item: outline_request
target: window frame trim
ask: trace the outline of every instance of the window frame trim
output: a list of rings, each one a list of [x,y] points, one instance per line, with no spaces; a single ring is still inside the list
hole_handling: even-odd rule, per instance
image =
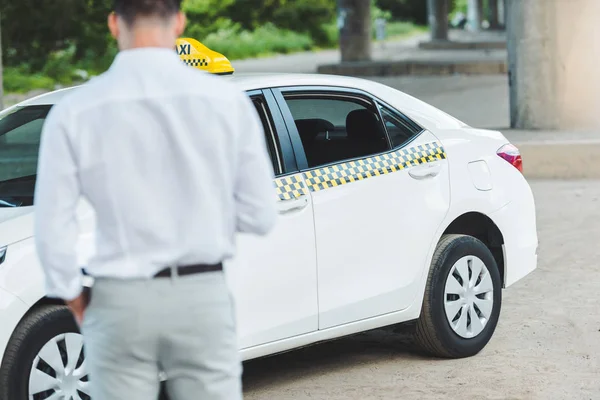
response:
[[[274,171],[275,176],[279,176],[284,171],[281,154],[280,148],[276,135],[277,135],[276,130],[273,122],[272,124],[270,113],[266,105],[266,101],[263,96],[255,95],[250,97],[253,102],[257,101],[266,120],[267,127],[269,131],[268,134],[269,138],[267,139],[272,143],[267,143],[268,148],[272,146],[274,153],[276,168]]]
[[[412,137],[401,145],[393,146],[391,141],[391,137],[386,126],[385,125],[385,121],[383,124],[389,140],[392,150],[396,151],[405,147],[412,142],[427,130],[417,123],[395,108],[384,102],[380,100],[376,100],[376,103],[381,120],[384,121],[384,116],[383,118],[382,108],[386,109],[393,115],[403,120],[409,124],[414,130]]]
[[[336,165],[392,153],[408,145],[418,138],[426,129],[386,102],[375,96],[369,93],[359,89],[338,86],[306,85],[299,85],[297,86],[286,86],[271,89],[273,93],[285,120],[289,135],[293,146],[299,172],[304,172],[316,170]],[[302,143],[291,112],[285,100],[286,94],[291,94],[313,96],[321,94],[325,97],[344,97],[357,99],[365,101],[371,105],[376,111],[384,130],[389,149],[385,151],[365,156],[346,159],[313,167],[309,167]],[[414,127],[419,129],[410,140],[405,142],[402,146],[393,147],[389,133],[385,125],[381,109],[382,106],[398,114],[411,123]]]
[[[272,142],[273,140],[278,160],[277,165],[280,166],[280,171],[274,171],[274,178],[278,178],[296,173],[298,172],[298,168],[294,154],[289,133],[279,106],[274,97],[270,89],[259,89],[257,90],[249,90],[245,92],[251,101],[254,101],[254,98],[259,98],[263,103],[263,109],[267,113],[266,117],[270,118],[269,125],[272,125],[270,134],[266,134]]]

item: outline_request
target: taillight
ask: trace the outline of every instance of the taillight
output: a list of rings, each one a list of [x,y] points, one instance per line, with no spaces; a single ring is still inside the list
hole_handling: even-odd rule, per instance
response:
[[[517,147],[511,144],[506,144],[500,148],[497,152],[498,156],[499,156],[508,162],[516,168],[521,172],[523,172],[522,159],[520,152]]]

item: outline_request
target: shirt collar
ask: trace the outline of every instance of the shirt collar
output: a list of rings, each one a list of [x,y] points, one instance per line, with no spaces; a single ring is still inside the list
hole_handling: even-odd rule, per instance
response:
[[[111,69],[117,69],[123,66],[130,67],[134,66],[143,67],[166,65],[172,65],[177,63],[182,64],[182,63],[174,48],[173,49],[156,47],[144,47],[142,48],[138,48],[120,51],[115,58],[111,66]]]

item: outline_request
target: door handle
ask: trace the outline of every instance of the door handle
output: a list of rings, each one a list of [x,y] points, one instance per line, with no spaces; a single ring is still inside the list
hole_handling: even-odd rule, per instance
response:
[[[420,180],[428,178],[432,178],[436,176],[440,173],[441,169],[441,165],[438,163],[429,163],[425,165],[418,166],[409,170],[409,174],[412,178]]]
[[[307,195],[302,195],[296,198],[288,200],[283,200],[278,203],[278,210],[280,214],[286,214],[294,211],[298,211],[304,209],[309,203]]]

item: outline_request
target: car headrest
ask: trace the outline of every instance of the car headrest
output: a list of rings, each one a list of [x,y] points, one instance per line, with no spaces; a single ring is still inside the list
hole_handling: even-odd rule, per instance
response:
[[[300,137],[303,142],[308,141],[314,140],[319,133],[330,131],[333,131],[335,127],[332,123],[326,120],[322,119],[300,119],[295,121]]]
[[[383,137],[380,123],[375,114],[367,109],[359,109],[351,112],[347,115],[346,122],[346,130],[348,138],[352,139],[367,140],[377,140]]]

